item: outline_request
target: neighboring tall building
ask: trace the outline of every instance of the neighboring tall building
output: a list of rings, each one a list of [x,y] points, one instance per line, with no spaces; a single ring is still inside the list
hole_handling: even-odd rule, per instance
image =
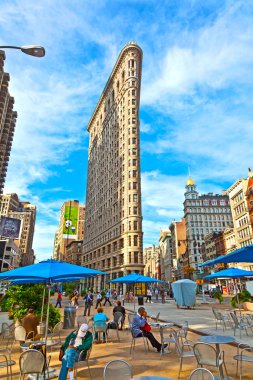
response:
[[[85,206],[80,204],[78,200],[69,200],[64,202],[61,208],[60,213],[60,220],[58,230],[56,231],[54,243],[54,258],[58,260],[64,261],[68,261],[66,250],[67,246],[74,241],[82,241],[84,237],[84,222]]]
[[[175,221],[171,222],[169,228],[171,232],[171,238],[172,258],[172,262],[173,266],[172,269],[173,273],[172,273],[171,277],[174,277],[178,279],[183,279],[188,267],[188,261],[183,259],[186,254],[187,248],[186,232],[185,219],[183,218],[179,221]]]
[[[145,266],[144,267],[144,275],[154,278],[160,279],[161,275],[160,265],[159,258],[159,247],[153,244],[151,247],[144,248],[143,261]]]
[[[123,48],[118,58],[91,118],[87,128],[90,138],[88,160],[88,174],[86,198],[85,228],[83,265],[97,269],[110,271],[112,278],[133,272],[143,272],[143,244],[141,198],[140,155],[139,120],[139,112],[142,60],[142,50],[136,43],[132,42]],[[94,287],[106,287],[105,278],[99,278],[89,283]]]
[[[237,180],[227,191],[229,197],[232,214],[234,225],[234,229],[236,244],[236,249],[253,243],[253,206],[253,173],[249,168],[248,177]]]
[[[32,250],[36,216],[36,206],[31,204],[28,202],[20,202],[17,193],[12,193],[10,194],[0,195],[0,216],[6,216],[12,218],[21,220],[20,235],[18,240],[14,241],[18,245],[20,258],[20,265],[22,266],[29,265],[33,263],[35,258],[33,248]]]
[[[172,247],[172,243],[171,232],[169,231],[162,231],[160,232],[159,245],[159,253],[160,259],[161,273],[161,277],[160,279],[167,282],[171,282],[173,280],[174,276],[174,267],[173,260]]]
[[[10,154],[14,132],[16,123],[17,113],[13,111],[14,99],[15,98],[11,97],[8,91],[9,74],[5,73],[3,69],[4,65],[5,53],[0,50],[0,194],[2,194],[4,186]]]
[[[204,236],[212,232],[217,232],[225,230],[228,226],[233,226],[233,222],[231,212],[228,195],[224,194],[215,194],[211,193],[200,195],[196,190],[195,182],[190,177],[187,181],[185,194],[184,209],[184,214],[186,226],[187,254],[188,254],[189,266],[195,270],[198,270],[198,264],[202,263],[202,257],[201,248],[204,241]]]

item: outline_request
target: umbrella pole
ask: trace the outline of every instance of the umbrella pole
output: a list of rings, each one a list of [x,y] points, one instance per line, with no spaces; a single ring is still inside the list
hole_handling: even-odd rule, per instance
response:
[[[43,317],[44,307],[45,296],[45,292],[46,286],[44,286],[43,293],[43,300],[42,304],[41,317],[41,323],[43,321]]]
[[[48,288],[48,302],[47,309],[46,324],[45,339],[45,343],[47,344],[48,329],[49,315],[50,298],[50,291],[51,287],[49,283]]]
[[[134,313],[135,311],[135,282],[134,285],[134,290],[133,288],[134,292],[133,290],[134,296]]]

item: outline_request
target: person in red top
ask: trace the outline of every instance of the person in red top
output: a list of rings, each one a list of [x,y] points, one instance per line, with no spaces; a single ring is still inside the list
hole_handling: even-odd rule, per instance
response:
[[[56,308],[59,304],[60,309],[61,307],[62,295],[60,291],[58,291],[57,299],[56,302],[55,306]]]

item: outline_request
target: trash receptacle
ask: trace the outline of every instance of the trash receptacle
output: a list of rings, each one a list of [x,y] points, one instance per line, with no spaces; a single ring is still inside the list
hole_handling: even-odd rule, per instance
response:
[[[144,305],[144,297],[142,296],[138,296],[138,305]]]
[[[75,326],[76,311],[76,307],[70,306],[66,306],[64,309],[64,324],[63,328],[66,329],[74,328]]]

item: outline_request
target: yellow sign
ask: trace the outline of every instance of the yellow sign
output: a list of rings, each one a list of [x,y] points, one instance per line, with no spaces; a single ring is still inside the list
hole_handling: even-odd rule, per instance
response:
[[[197,279],[196,282],[198,285],[203,285],[204,284],[204,280],[202,279]]]

